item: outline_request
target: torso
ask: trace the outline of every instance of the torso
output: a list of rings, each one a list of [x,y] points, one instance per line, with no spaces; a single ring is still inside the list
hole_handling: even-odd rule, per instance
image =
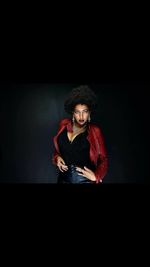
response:
[[[82,133],[73,134],[75,133],[67,132],[67,136],[70,142],[72,143],[76,137],[80,134]]]
[[[73,164],[77,166],[83,167],[86,166],[90,168],[92,167],[89,154],[90,149],[90,145],[88,140],[87,139],[87,131],[82,132],[79,134],[75,134],[75,135],[70,132],[67,132],[67,131],[66,127],[63,132],[59,135],[58,140],[58,144],[61,155],[67,165],[69,165]]]

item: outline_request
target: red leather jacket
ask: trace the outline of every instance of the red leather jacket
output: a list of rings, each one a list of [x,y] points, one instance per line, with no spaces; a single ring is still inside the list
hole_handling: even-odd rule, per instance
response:
[[[93,124],[89,124],[87,138],[90,144],[90,157],[91,161],[95,164],[96,168],[95,173],[94,171],[96,178],[96,183],[102,182],[103,179],[107,172],[108,166],[108,160],[106,150],[102,133],[100,129],[100,128]],[[66,128],[67,128],[67,131],[72,132],[72,123],[70,119],[63,119],[60,123],[60,125],[57,134],[53,139],[55,148],[55,151],[53,155],[52,161],[55,166],[57,162],[57,156],[59,155],[61,156],[58,145],[57,140],[58,137],[62,131]]]

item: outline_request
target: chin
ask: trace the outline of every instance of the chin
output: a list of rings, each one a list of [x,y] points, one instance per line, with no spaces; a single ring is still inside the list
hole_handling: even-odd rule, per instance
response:
[[[82,122],[78,122],[79,125],[82,126],[86,124],[86,121]]]

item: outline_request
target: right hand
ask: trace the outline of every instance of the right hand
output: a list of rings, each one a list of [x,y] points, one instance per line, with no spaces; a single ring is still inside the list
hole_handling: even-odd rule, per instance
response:
[[[57,166],[61,172],[67,171],[68,169],[67,165],[65,165],[65,163],[63,159],[59,156],[57,158]]]

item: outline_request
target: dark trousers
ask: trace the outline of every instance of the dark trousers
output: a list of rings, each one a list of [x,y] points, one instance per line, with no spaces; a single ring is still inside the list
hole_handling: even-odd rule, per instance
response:
[[[69,183],[74,184],[88,184],[86,183],[91,184],[95,182],[91,181],[85,177],[82,176],[78,174],[78,172],[76,170],[74,165],[70,165],[69,167],[68,165],[68,170],[63,172],[59,172],[58,178],[58,182],[59,184],[62,183],[60,184],[66,183],[71,184]]]

